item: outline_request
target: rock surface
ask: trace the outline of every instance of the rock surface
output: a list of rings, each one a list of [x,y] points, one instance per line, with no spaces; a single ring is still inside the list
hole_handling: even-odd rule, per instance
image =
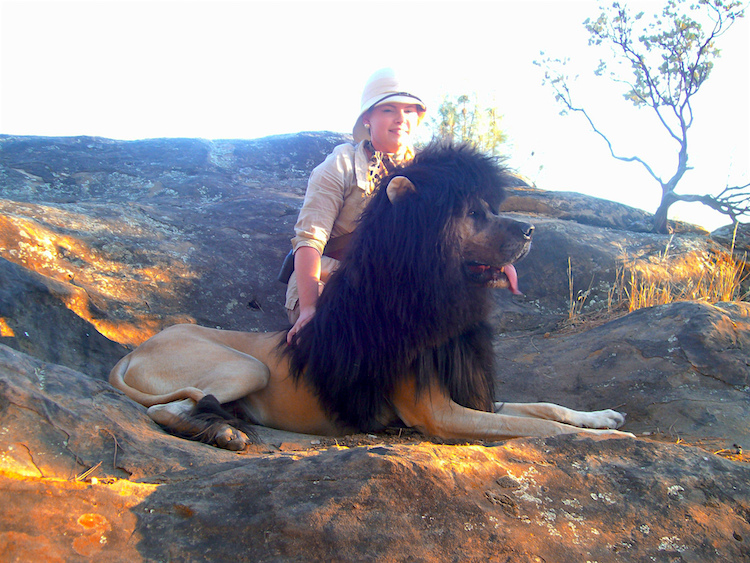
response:
[[[639,438],[598,440],[576,436],[508,441],[496,444],[448,444],[405,431],[331,439],[259,429],[263,443],[237,455],[167,435],[146,416],[145,410],[105,383],[108,370],[125,352],[168,324],[188,322],[239,330],[276,330],[284,327],[283,286],[275,281],[311,168],[345,137],[322,132],[246,141],[161,140],[121,142],[89,138],[60,139],[0,137],[0,496],[6,509],[0,516],[0,550],[4,560],[213,561],[738,561],[750,558],[750,470],[740,446],[750,444],[750,304],[681,302],[642,310],[601,324],[568,320],[572,297],[592,312],[604,311],[625,262],[657,277],[669,269],[691,279],[731,244],[725,231],[711,236],[681,224],[673,238],[642,232],[649,215],[602,199],[514,187],[504,209],[536,223],[535,249],[518,268],[523,298],[498,292],[493,320],[498,332],[498,400],[523,401],[549,400],[584,410],[615,407],[629,413],[626,428]],[[736,238],[735,253],[745,245],[744,228]]]
[[[667,434],[675,440],[717,440],[720,447],[750,443],[750,354],[750,303],[722,303],[715,305],[693,302],[679,302],[674,304],[641,310],[580,333],[529,336],[515,335],[499,339],[496,349],[504,368],[499,374],[502,400],[521,402],[552,400],[580,410],[593,410],[605,406],[628,413],[627,429],[637,434]]]
[[[370,437],[371,444],[348,447],[326,440],[267,432],[264,445],[241,455],[167,436],[147,418],[144,408],[133,403],[103,382],[0,346],[0,413],[2,464],[0,497],[6,509],[0,517],[0,547],[6,560],[44,560],[172,561],[559,561],[740,561],[750,556],[750,468],[694,447],[663,444],[644,439],[594,439],[575,436],[507,441],[496,445],[448,445],[425,441],[414,435],[408,440]]]

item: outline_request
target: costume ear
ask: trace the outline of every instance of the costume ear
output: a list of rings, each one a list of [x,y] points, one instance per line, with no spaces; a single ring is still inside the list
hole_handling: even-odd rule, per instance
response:
[[[413,183],[407,178],[403,176],[395,176],[388,184],[386,188],[388,198],[392,203],[396,203],[403,196],[411,192],[416,192],[416,189]]]

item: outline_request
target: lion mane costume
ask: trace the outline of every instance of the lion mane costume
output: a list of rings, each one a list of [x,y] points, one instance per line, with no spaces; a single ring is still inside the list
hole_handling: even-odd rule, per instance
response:
[[[293,346],[284,351],[289,357],[292,377],[301,378],[314,387],[324,405],[346,425],[371,432],[382,428],[379,417],[397,381],[407,373],[414,373],[420,393],[435,377],[459,405],[490,412],[494,398],[494,357],[491,344],[492,332],[486,321],[489,304],[488,280],[467,269],[458,231],[469,209],[489,205],[496,213],[504,197],[503,187],[518,181],[492,159],[465,146],[460,148],[432,147],[418,154],[413,162],[382,181],[387,186],[394,176],[406,177],[415,186],[391,201],[387,190],[382,188],[368,205],[360,221],[345,260],[331,278],[320,297],[315,315],[296,337]]]

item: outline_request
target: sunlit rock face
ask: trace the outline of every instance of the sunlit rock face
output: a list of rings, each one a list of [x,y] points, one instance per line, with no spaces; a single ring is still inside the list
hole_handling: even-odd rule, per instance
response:
[[[302,134],[250,141],[158,140],[123,142],[92,138],[1,138],[0,256],[68,287],[61,301],[105,336],[127,346],[137,345],[160,329],[176,322],[199,322],[219,327],[267,330],[282,328],[286,322],[282,312],[282,288],[274,279],[286,251],[310,170],[344,137],[333,134]],[[31,334],[30,327],[18,327]]]
[[[84,316],[80,316],[72,309],[67,306],[71,303],[87,302],[88,296],[82,289],[49,278],[0,258],[0,343],[13,345],[17,349],[47,361],[84,371],[92,377],[105,378],[112,366],[113,356],[121,356],[128,352],[126,347],[102,335]]]
[[[247,141],[159,140],[124,142],[90,138],[63,139],[0,137],[0,476],[4,506],[16,507],[0,516],[0,553],[10,560],[97,558],[116,561],[185,559],[284,561],[596,561],[631,560],[738,561],[750,558],[750,479],[742,446],[749,447],[750,304],[677,302],[628,313],[616,304],[617,291],[634,288],[622,282],[624,265],[648,282],[667,278],[682,288],[716,276],[718,255],[745,244],[742,231],[734,238],[677,224],[675,237],[647,233],[648,213],[582,195],[513,187],[503,210],[536,224],[533,251],[517,267],[522,298],[498,290],[491,320],[497,332],[497,400],[558,402],[577,409],[616,408],[629,414],[625,428],[639,436],[637,440],[592,440],[574,436],[541,440],[513,440],[500,444],[445,445],[405,431],[333,440],[260,429],[264,443],[238,455],[167,435],[147,417],[144,410],[105,383],[108,371],[124,353],[164,327],[181,321],[245,331],[284,329],[283,285],[276,281],[310,172],[345,136],[318,132]]]
[[[573,435],[544,439],[519,439],[497,444],[452,445],[426,441],[414,434],[349,437],[340,441],[261,430],[264,444],[239,454],[168,436],[149,420],[143,409],[103,382],[0,346],[0,468],[0,500],[12,509],[0,512],[0,547],[8,560],[77,560],[83,557],[111,561],[209,560],[224,561],[559,561],[744,561],[750,554],[750,465],[729,460],[696,447],[637,439],[594,439]]]

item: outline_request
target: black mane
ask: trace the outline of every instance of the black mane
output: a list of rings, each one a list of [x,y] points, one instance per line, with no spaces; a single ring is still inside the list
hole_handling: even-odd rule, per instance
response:
[[[469,283],[464,275],[454,220],[463,214],[472,201],[482,199],[497,209],[504,196],[503,187],[511,184],[512,178],[495,160],[465,146],[457,147],[432,145],[419,153],[412,162],[385,178],[363,214],[346,257],[321,294],[314,318],[296,335],[293,345],[286,349],[293,378],[302,378],[316,389],[322,403],[343,423],[366,431],[380,428],[379,416],[397,382],[410,373],[416,376],[418,391],[436,378],[458,404],[489,411],[494,398],[491,332],[485,321],[488,303],[488,290]],[[388,199],[385,187],[393,176],[406,176],[416,187],[416,192],[408,193],[394,204]]]

